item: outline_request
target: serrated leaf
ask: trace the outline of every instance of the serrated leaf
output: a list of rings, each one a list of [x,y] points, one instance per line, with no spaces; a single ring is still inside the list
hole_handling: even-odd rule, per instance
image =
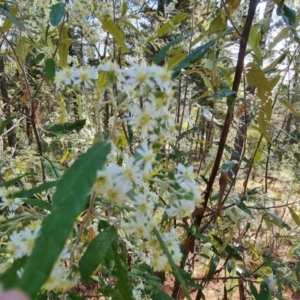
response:
[[[45,61],[45,73],[48,79],[52,81],[54,80],[55,74],[55,63],[54,59],[50,58],[47,58]]]
[[[179,37],[175,39],[170,42],[159,51],[155,56],[153,60],[153,63],[158,65],[162,60],[166,56],[167,52],[171,47],[172,46],[182,41],[183,37],[181,36],[179,36]]]
[[[235,160],[231,160],[233,161],[230,161],[223,163],[221,167],[220,166],[220,170],[224,170],[228,171],[234,168],[238,163],[239,162]]]
[[[83,282],[88,282],[91,276],[96,269],[104,260],[107,251],[111,251],[111,245],[118,239],[115,227],[111,226],[106,228],[103,232],[99,233],[90,243],[87,249],[80,260],[79,265],[80,274]]]
[[[236,92],[230,89],[222,89],[212,95],[212,97],[217,98],[224,98],[229,96],[237,94],[236,93]]]
[[[97,171],[102,168],[105,163],[111,148],[110,144],[106,142],[102,142],[94,145],[85,153],[80,156],[65,173],[57,185],[56,191],[54,195],[51,214],[46,217],[43,221],[40,234],[37,238],[31,255],[27,260],[24,266],[23,276],[20,278],[16,278],[16,286],[25,291],[31,298],[35,298],[37,293],[47,279],[57,258],[61,252],[77,217],[82,211],[86,204],[87,196],[95,180]]]
[[[50,10],[49,19],[50,17],[50,22],[52,26],[57,26],[61,21],[63,17],[64,16],[66,3],[60,2],[51,6]]]
[[[0,13],[20,28],[24,28],[23,26],[18,19],[15,18],[13,14],[15,13],[16,15],[17,11],[16,8],[13,8],[11,12],[9,12],[6,10],[2,8],[0,8]],[[10,26],[9,27],[9,22],[7,22],[6,25],[8,29],[6,30],[9,30]],[[4,23],[2,27],[2,29],[4,29],[5,23]]]
[[[177,77],[180,73],[182,69],[186,68],[203,58],[210,50],[214,45],[215,44],[215,40],[213,40],[197,48],[191,53],[181,62],[175,67],[173,68],[172,73],[172,77],[173,79]]]
[[[16,118],[12,116],[4,120],[0,123],[0,135],[2,135],[6,127],[9,123],[12,123],[10,122]]]
[[[123,31],[117,26],[113,20],[106,18],[102,18],[101,21],[103,29],[104,30],[109,32],[113,37],[122,49],[122,53],[125,53],[129,51],[128,48],[125,43],[125,35]]]
[[[42,183],[42,184],[36,187],[34,187],[28,190],[21,191],[15,194],[15,197],[23,198],[27,198],[32,196],[35,194],[37,194],[54,187],[57,185],[58,181],[50,181],[48,182]]]
[[[292,207],[288,206],[289,211],[293,219],[297,226],[300,226],[300,218],[299,216]]]
[[[266,214],[273,220],[275,221],[275,225],[279,225],[279,227],[283,227],[289,230],[291,230],[291,227],[280,218],[274,213],[269,210],[265,210]]]
[[[251,217],[253,218],[253,216],[251,210],[246,206],[244,202],[239,200],[240,199],[235,198],[234,200],[233,198],[233,201],[237,207],[247,214]]]

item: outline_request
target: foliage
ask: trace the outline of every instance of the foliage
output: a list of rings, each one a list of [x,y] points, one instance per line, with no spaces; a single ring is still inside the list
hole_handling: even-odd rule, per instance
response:
[[[25,291],[32,299],[102,297],[109,299],[202,299],[213,290],[215,298],[224,298],[283,299],[300,289],[299,237],[299,143],[299,39],[298,35],[300,15],[296,6],[284,1],[267,1],[266,7],[259,1],[187,1],[165,0],[140,2],[131,0],[98,1],[94,0],[53,1],[2,1],[0,7],[1,26],[0,87],[2,102],[0,113],[0,247],[0,285],[5,289],[17,287]]]

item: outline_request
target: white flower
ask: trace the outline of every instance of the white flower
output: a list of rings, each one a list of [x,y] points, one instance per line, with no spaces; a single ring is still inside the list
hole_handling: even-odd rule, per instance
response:
[[[22,202],[20,198],[7,198],[3,196],[1,198],[0,204],[0,208],[3,209],[7,207],[9,210],[10,211],[16,211],[19,207]]]
[[[175,174],[176,181],[183,187],[189,186],[187,187],[193,187],[195,184],[195,177],[192,166],[186,167],[180,163],[177,167],[178,171],[180,171],[180,173]]]
[[[140,155],[140,159],[136,162],[138,166],[139,165],[144,163],[144,168],[145,172],[151,172],[153,168],[153,166],[152,166],[155,161],[155,158],[156,156],[152,149],[149,149],[146,143],[142,143],[138,149],[135,151]]]
[[[142,214],[147,215],[151,214],[154,208],[154,204],[151,200],[147,199],[147,195],[143,194],[139,194],[135,196],[133,202],[137,211]]]
[[[127,75],[130,76],[130,80],[129,81],[132,85],[136,87],[145,85],[151,88],[155,88],[155,84],[152,78],[151,73],[149,67],[145,67],[137,66],[127,71]]]
[[[93,85],[92,81],[90,80],[94,80],[98,78],[98,72],[96,68],[77,68],[74,75],[76,77],[74,81],[74,85],[75,84],[83,83],[86,88],[88,88]]]
[[[195,205],[194,201],[188,200],[176,200],[172,202],[170,207],[165,210],[166,214],[172,217],[176,217],[181,218],[188,216],[192,213],[195,207]]]
[[[57,71],[55,77],[54,81],[56,85],[56,89],[69,85],[75,80],[76,72],[74,68],[64,68],[63,70]]]
[[[155,103],[146,102],[144,106],[145,107],[141,109],[139,106],[135,105],[131,108],[131,111],[133,115],[133,117],[129,118],[129,122],[128,120],[129,125],[130,125],[135,128],[140,126],[141,127],[144,134],[148,131],[152,131],[156,127],[157,123],[155,119],[153,117],[155,113],[156,109],[156,107]]]

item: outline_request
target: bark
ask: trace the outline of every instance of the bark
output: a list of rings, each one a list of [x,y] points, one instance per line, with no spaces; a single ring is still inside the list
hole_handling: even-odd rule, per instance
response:
[[[233,160],[240,161],[242,158],[242,154],[244,146],[247,127],[247,123],[249,116],[249,112],[246,107],[245,113],[239,117],[237,133],[234,142],[234,149],[231,155],[231,159],[229,160]],[[270,28],[271,19],[275,4],[272,0],[268,0],[267,3],[266,9],[264,13],[264,18],[263,16],[264,23],[261,27],[261,39],[260,44],[261,50],[265,48],[267,38],[266,34]],[[239,164],[234,167],[229,175],[230,179],[236,178],[239,168]],[[255,87],[247,87],[246,89],[250,94],[254,94],[255,90]]]
[[[220,138],[219,146],[217,152],[216,158],[207,184],[206,190],[204,193],[204,199],[203,208],[196,207],[195,211],[192,214],[195,220],[195,222],[199,227],[202,222],[204,215],[206,209],[209,201],[212,190],[212,188],[218,172],[226,143],[230,126],[232,122],[234,109],[235,99],[234,97],[229,97],[227,101],[228,108],[222,132]],[[237,94],[241,80],[244,67],[244,61],[248,39],[255,13],[258,2],[258,0],[249,0],[249,6],[247,16],[244,28],[242,34],[241,34],[239,51],[236,69],[232,90]],[[183,269],[185,265],[185,261],[187,258],[189,253],[193,251],[195,243],[196,237],[192,233],[188,233],[188,235],[182,246],[183,252],[185,259],[182,260],[181,266]],[[177,279],[173,287],[172,297],[177,300],[178,293],[180,289],[180,285]]]

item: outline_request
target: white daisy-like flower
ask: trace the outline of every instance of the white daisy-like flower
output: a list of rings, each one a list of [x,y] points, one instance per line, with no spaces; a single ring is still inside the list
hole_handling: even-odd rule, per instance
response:
[[[150,147],[149,149],[147,145],[144,141],[144,143],[140,144],[140,146],[136,151],[139,156],[140,156],[138,161],[135,163],[138,165],[144,164],[144,171],[148,173],[152,171],[154,162],[155,162],[156,155]]]
[[[192,187],[196,184],[195,181],[195,175],[192,166],[186,167],[182,164],[178,164],[177,169],[180,173],[175,174],[176,181],[183,187]]]

